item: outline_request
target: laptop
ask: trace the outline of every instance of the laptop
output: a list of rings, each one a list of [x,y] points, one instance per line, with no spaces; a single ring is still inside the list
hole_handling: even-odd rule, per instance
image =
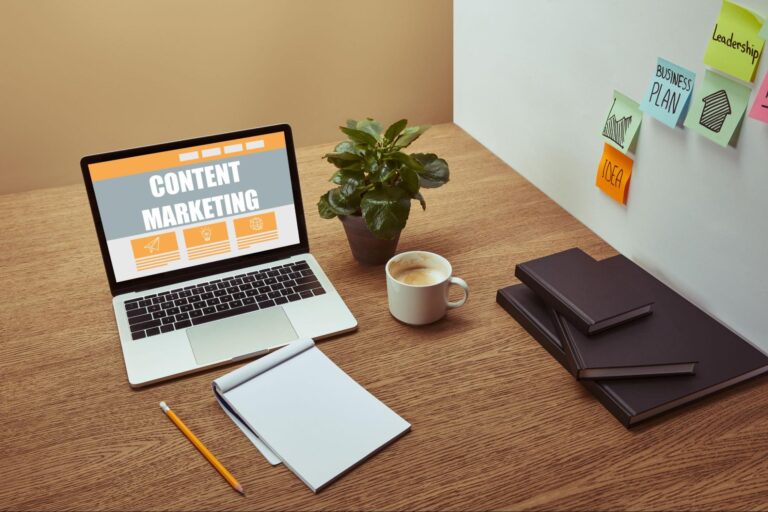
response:
[[[314,257],[310,255],[291,130],[288,125],[278,125],[90,156],[80,162],[112,296],[118,331],[130,386],[137,387],[269,352],[299,338],[317,339],[357,329],[357,322]]]

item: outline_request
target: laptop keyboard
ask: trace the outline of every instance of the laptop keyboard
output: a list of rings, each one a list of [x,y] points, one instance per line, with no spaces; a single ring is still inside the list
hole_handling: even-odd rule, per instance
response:
[[[326,293],[307,263],[302,261],[269,268],[172,290],[125,301],[125,307],[133,339],[137,340],[240,314],[301,300]]]

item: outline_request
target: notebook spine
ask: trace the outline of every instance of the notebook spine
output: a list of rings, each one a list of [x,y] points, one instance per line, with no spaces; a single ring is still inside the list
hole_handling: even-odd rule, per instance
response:
[[[556,328],[568,363],[568,367],[575,378],[579,381],[581,374],[581,370],[585,369],[585,365],[565,323],[565,318],[554,309],[550,309],[553,317]]]
[[[588,333],[595,322],[583,311],[543,280],[524,264],[518,264],[515,268],[515,276],[533,291],[545,302],[562,314],[577,326],[582,332]]]
[[[497,293],[497,302],[555,359],[559,362],[564,369],[568,370],[568,363],[565,353],[556,340],[552,339],[543,328],[530,318],[517,306],[515,301],[506,296],[501,288]],[[620,404],[613,400],[612,396],[597,381],[585,380],[578,381],[621,423],[628,429],[632,424],[632,417]]]
[[[556,342],[552,341],[542,328],[516,305],[516,301],[504,294],[503,289],[497,291],[496,302],[504,309],[532,336],[536,339],[543,348],[565,368],[568,369],[565,353],[557,346]]]

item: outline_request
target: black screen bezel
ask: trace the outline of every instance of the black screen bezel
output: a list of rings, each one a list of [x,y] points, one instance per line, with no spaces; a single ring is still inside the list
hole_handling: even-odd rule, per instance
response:
[[[287,124],[274,125],[221,134],[87,156],[81,159],[81,168],[111,292],[114,296],[129,292],[144,290],[259,264],[309,252],[309,247],[291,127]],[[244,255],[120,282],[116,281],[89,169],[90,164],[115,160],[165,151],[182,149],[188,147],[222,142],[233,139],[262,135],[277,132],[284,133],[299,239],[299,243],[258,253]]]

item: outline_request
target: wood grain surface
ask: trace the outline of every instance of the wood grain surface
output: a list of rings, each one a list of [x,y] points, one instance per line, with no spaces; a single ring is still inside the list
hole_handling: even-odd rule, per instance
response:
[[[359,331],[318,343],[320,348],[349,374],[413,425],[413,431],[315,496],[285,466],[271,467],[214,402],[210,382],[233,367],[218,369],[136,391],[128,387],[103,264],[82,185],[1,196],[2,223],[0,341],[0,508],[16,510],[284,510],[657,509],[768,509],[768,395],[762,378],[628,431],[559,366],[495,301],[496,289],[516,282],[513,273],[515,263],[578,245],[597,259],[615,254],[614,250],[469,136],[453,125],[440,125],[428,132],[413,148],[438,153],[449,161],[452,179],[444,188],[425,191],[427,211],[414,207],[398,250],[424,249],[445,255],[472,289],[469,302],[437,324],[416,329],[399,323],[388,314],[383,267],[362,267],[352,260],[340,222],[320,219],[314,206],[333,169],[319,158],[331,145],[308,147],[297,151],[311,249],[359,321]],[[234,492],[159,410],[158,401],[165,400],[245,486],[246,498]],[[12,179],[13,169],[5,168],[5,179]]]

